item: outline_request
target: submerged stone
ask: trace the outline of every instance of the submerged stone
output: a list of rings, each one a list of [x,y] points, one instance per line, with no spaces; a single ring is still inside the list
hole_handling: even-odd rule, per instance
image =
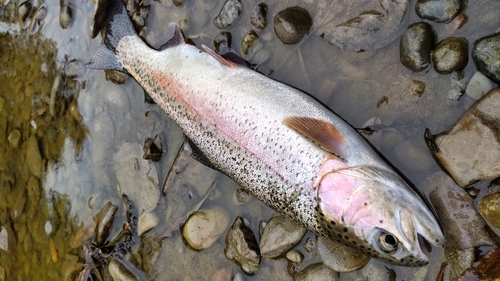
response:
[[[459,185],[463,187],[480,180],[488,179],[492,179],[500,176],[500,165],[498,165],[498,159],[500,159],[500,141],[498,135],[500,128],[500,124],[498,121],[500,117],[500,88],[491,91],[478,100],[474,105],[458,122],[449,132],[443,133],[435,137],[435,143],[439,144],[439,151],[431,150],[435,157]]]
[[[246,225],[241,217],[237,217],[228,232],[226,238],[226,242],[224,250],[225,255],[230,261],[234,262],[246,273],[252,275],[257,272],[261,259],[260,251],[253,231]]]
[[[468,42],[465,38],[461,37],[449,37],[444,39],[437,43],[437,45],[432,54],[432,60],[434,65],[434,69],[441,74],[448,74],[453,72],[457,70],[462,70],[467,65],[468,61]]]
[[[213,245],[226,230],[229,225],[229,215],[226,210],[220,207],[202,210],[198,211],[191,215],[184,225],[182,233],[184,238],[190,247],[196,250],[203,250]]]
[[[370,258],[362,253],[342,244],[333,241],[325,237],[320,236],[317,240],[317,252],[322,261],[329,267],[338,272],[350,272],[359,269],[363,267],[369,262]]]
[[[263,257],[275,258],[284,254],[293,247],[299,243],[307,230],[293,222],[284,216],[277,216],[270,219],[263,232],[260,242],[260,252]]]
[[[292,6],[294,7],[289,7],[277,13],[274,17],[274,29],[277,36],[283,43],[288,44],[294,44],[300,41],[303,37],[307,35],[313,23],[312,18],[308,11],[302,7],[296,6]]]
[[[475,41],[472,51],[472,58],[477,68],[477,69],[497,83],[500,84],[500,33],[496,33],[479,39]]]
[[[228,27],[234,23],[241,13],[242,8],[241,1],[239,0],[227,0],[224,4],[219,13],[213,20],[213,24],[219,29],[223,29]]]
[[[28,166],[31,172],[35,177],[40,178],[42,174],[43,170],[43,160],[40,151],[37,139],[36,140],[35,136],[31,136],[28,140],[26,146],[26,157]]]
[[[491,225],[500,230],[500,193],[495,193],[484,196],[480,201],[478,208],[480,213],[487,222]]]
[[[464,5],[463,0],[418,0],[416,6],[415,5],[416,12],[421,18],[430,20],[438,23],[450,21],[452,19],[462,10]]]
[[[250,16],[250,21],[253,26],[258,29],[264,29],[267,25],[267,13],[268,7],[266,3],[260,3],[255,7]]]
[[[401,38],[400,45],[400,59],[402,64],[414,72],[419,72],[425,70],[431,62],[431,53],[434,47],[436,37],[436,33],[432,26],[424,22],[420,22],[418,23],[414,23],[410,25]]]
[[[308,266],[301,271],[296,273],[293,277],[293,281],[306,281],[310,280],[319,281],[336,281],[340,280],[340,274],[322,263],[316,263]]]

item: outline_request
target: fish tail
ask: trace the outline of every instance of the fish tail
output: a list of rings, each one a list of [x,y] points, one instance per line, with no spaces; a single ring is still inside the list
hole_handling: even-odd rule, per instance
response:
[[[132,23],[128,15],[126,8],[121,0],[112,0],[106,12],[106,19],[103,27],[106,32],[104,38],[103,43],[98,50],[89,63],[87,63],[87,67],[94,69],[112,69],[120,71],[124,71],[123,66],[119,59],[119,55],[117,52],[118,45],[123,38],[129,36],[137,36]]]

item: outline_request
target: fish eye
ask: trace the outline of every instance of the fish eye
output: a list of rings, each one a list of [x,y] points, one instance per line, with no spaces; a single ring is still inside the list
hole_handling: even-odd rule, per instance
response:
[[[378,243],[381,249],[386,252],[389,253],[395,251],[397,247],[398,243],[398,242],[397,238],[393,235],[389,233],[383,233],[379,236],[379,240]]]

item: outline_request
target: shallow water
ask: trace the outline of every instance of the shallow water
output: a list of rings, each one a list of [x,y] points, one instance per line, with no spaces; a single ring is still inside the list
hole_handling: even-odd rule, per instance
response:
[[[0,80],[3,85],[0,96],[5,102],[0,108],[0,129],[5,134],[0,140],[0,177],[0,223],[9,235],[9,251],[0,250],[0,261],[8,280],[34,280],[34,275],[48,281],[75,275],[82,267],[83,253],[81,247],[71,249],[71,244],[78,228],[109,200],[121,208],[110,237],[115,237],[126,218],[120,195],[140,187],[118,177],[120,168],[131,163],[117,163],[116,153],[125,147],[125,143],[135,144],[136,150],[130,152],[131,157],[141,158],[144,139],[159,134],[168,150],[156,165],[160,190],[183,140],[181,132],[158,106],[145,103],[143,91],[130,77],[122,86],[106,81],[103,71],[88,70],[84,67],[100,45],[101,38],[91,39],[89,33],[94,4],[90,1],[73,3],[73,23],[64,31],[59,24],[59,1],[33,1],[36,7],[44,5],[47,9],[43,27],[30,36],[22,32],[13,39],[8,36],[0,36]],[[272,15],[283,8],[296,5],[306,8],[314,17],[317,1],[295,1],[268,3],[268,26],[258,33],[264,49],[271,51],[271,58],[258,68],[266,73],[272,70],[271,77],[312,94],[356,128],[362,127],[369,119],[378,116],[387,128],[366,138],[414,184],[418,185],[439,168],[427,151],[423,138],[425,127],[435,134],[449,129],[475,101],[464,95],[458,102],[447,97],[453,83],[450,75],[441,75],[430,69],[426,73],[414,74],[399,63],[399,39],[382,49],[358,53],[343,51],[329,44],[312,31],[300,44],[284,45],[275,37],[272,25]],[[224,234],[214,246],[199,253],[188,249],[176,231],[161,245],[165,255],[153,265],[143,265],[155,279],[184,280],[206,280],[219,268],[230,268],[233,274],[241,270],[224,258]],[[151,6],[144,38],[155,48],[165,42],[164,27],[168,21],[188,20],[184,34],[198,45],[213,46],[212,40],[219,31],[211,22],[220,9],[222,2],[204,1],[188,1],[178,8],[169,1],[145,1]],[[232,222],[236,216],[247,217],[254,232],[258,232],[258,221],[268,219],[276,213],[255,199],[236,207],[232,199],[237,186],[234,182],[205,168],[199,168],[189,181],[195,195],[203,194],[213,180],[218,179],[216,188],[201,208],[220,205],[230,212]],[[498,1],[491,0],[470,4],[466,11],[470,21],[453,35],[468,38],[470,47],[477,38],[493,33],[500,24]],[[434,281],[444,259],[442,250],[435,248],[429,268],[416,269],[400,268],[373,260],[369,263],[380,269],[387,267],[395,270],[399,280],[408,277]],[[258,274],[245,280],[291,280],[285,259],[271,260],[263,259]],[[233,34],[233,47],[238,51],[242,37],[250,29],[249,14],[258,1],[244,1],[242,15],[228,30]],[[59,94],[51,98],[52,83],[64,68],[65,62],[77,59],[78,75],[73,79],[64,79]],[[36,138],[45,169],[42,175],[34,176],[30,165],[33,155],[27,154],[30,138]],[[426,89],[422,97],[413,96],[408,88],[413,79],[425,81]],[[7,138],[14,129],[22,132],[19,148],[12,149]],[[145,248],[138,249],[135,244],[133,260],[154,260]],[[407,24],[420,21],[414,11],[412,1],[406,20]],[[434,24],[439,39],[448,36],[443,24]],[[465,70],[466,80],[474,73],[475,67],[471,60]],[[13,27],[20,25],[2,12],[2,20]],[[377,108],[377,102],[385,95],[389,102]],[[341,275],[344,280],[354,280],[356,273]],[[1,5],[20,4],[4,0]],[[188,202],[186,210],[197,203]],[[190,193],[187,198],[200,199]]]

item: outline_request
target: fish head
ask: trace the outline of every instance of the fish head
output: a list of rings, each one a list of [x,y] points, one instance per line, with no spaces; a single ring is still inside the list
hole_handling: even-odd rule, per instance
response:
[[[430,244],[442,247],[444,242],[444,236],[440,227],[432,212],[420,197],[406,182],[393,172],[378,168],[361,166],[336,170],[326,173],[322,178],[316,190],[318,221],[324,233],[334,240],[358,250],[367,255],[393,264],[405,266],[423,266],[429,263]]]

